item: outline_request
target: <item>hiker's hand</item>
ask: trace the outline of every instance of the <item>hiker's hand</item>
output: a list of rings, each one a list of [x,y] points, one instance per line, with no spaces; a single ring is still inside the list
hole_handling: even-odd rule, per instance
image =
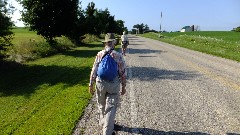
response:
[[[121,95],[124,95],[126,92],[126,88],[124,87],[122,87]]]
[[[89,86],[89,93],[93,95],[94,94],[93,87],[94,86]]]

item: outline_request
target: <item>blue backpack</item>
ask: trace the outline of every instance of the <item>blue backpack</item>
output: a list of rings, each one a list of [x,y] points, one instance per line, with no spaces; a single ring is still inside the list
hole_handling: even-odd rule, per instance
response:
[[[100,77],[100,79],[109,81],[113,81],[116,77],[118,74],[118,66],[116,62],[111,56],[109,52],[107,52],[102,58],[98,68],[97,73],[98,77]]]

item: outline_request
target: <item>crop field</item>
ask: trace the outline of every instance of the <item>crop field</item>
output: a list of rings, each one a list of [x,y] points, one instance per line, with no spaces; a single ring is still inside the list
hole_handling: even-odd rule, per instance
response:
[[[141,36],[158,40],[172,44],[190,49],[217,56],[238,61],[240,61],[240,34],[239,32],[215,31],[200,31],[198,32],[183,32],[185,33],[178,32],[168,33],[164,33],[160,34],[165,37],[163,38],[159,38],[159,34],[155,33],[146,33],[142,35]]]

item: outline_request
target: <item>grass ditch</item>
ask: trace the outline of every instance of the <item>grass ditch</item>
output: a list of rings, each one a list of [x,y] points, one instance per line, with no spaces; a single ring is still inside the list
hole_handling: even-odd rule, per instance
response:
[[[183,33],[179,32],[169,33],[164,33],[160,34],[165,38],[159,38],[159,34],[155,33],[146,33],[139,36],[141,36],[153,39],[158,40],[172,44],[186,48],[217,56],[233,60],[240,62],[240,33],[238,32],[218,32],[211,31],[207,32],[187,32]]]

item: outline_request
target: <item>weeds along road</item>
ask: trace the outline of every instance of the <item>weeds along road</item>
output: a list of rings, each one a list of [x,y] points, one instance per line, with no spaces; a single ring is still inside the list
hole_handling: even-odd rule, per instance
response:
[[[128,47],[128,52],[125,58],[128,68],[128,75],[127,94],[121,97],[121,106],[118,110],[116,118],[116,122],[118,126],[117,131],[118,135],[138,134],[149,135],[209,135],[231,135],[240,134],[240,63],[212,56],[178,47],[154,40],[129,35],[130,43]],[[73,134],[100,135],[101,129],[98,125],[96,98],[94,97],[86,110],[85,114],[76,127]]]

